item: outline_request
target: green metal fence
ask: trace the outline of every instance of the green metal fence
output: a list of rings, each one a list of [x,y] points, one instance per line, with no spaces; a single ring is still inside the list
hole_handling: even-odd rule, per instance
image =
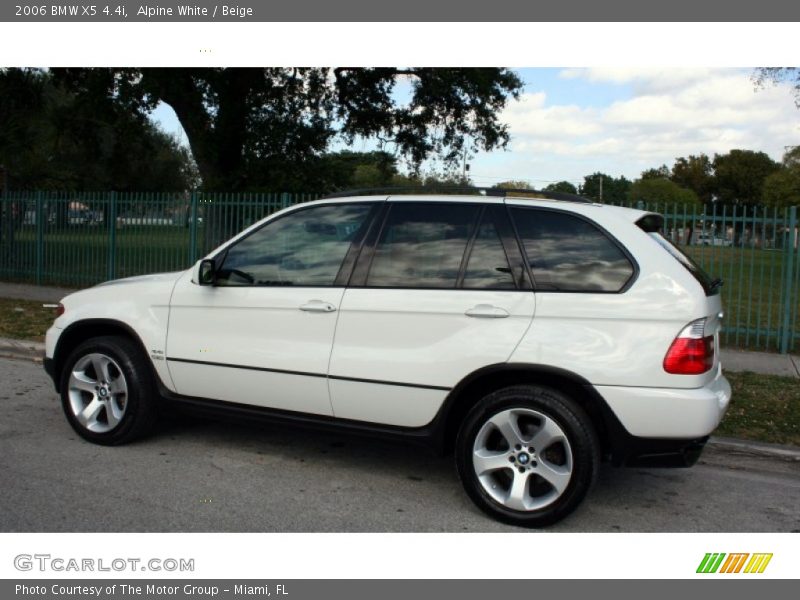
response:
[[[786,353],[800,348],[800,323],[797,316],[800,303],[800,252],[798,241],[798,207],[780,209],[760,207],[715,207],[709,211],[683,205],[649,205],[640,202],[635,206],[663,214],[665,218],[665,235],[698,263],[713,277],[720,277],[724,282],[721,292],[725,315],[721,341],[728,346]]]
[[[90,193],[74,194],[34,192],[8,194],[0,203],[0,279],[28,281],[40,284],[71,286],[88,286],[105,280],[161,271],[181,270],[246,226],[283,207],[313,199],[318,196],[279,193],[249,194],[163,193]]]
[[[0,279],[77,287],[91,285],[105,280],[154,272],[184,269],[234,233],[280,208],[314,199],[318,196],[280,193],[226,194],[192,193],[149,194],[139,193],[84,193],[14,192],[0,199]],[[640,205],[636,206],[666,215],[665,234],[714,276],[723,278],[722,298],[726,313],[722,341],[728,346],[786,352],[800,349],[800,256],[797,206],[785,209],[765,209],[761,207],[721,207],[705,212],[695,207],[672,205]]]

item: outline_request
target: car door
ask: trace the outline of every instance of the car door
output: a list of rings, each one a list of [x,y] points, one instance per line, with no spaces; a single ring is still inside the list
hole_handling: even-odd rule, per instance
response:
[[[377,207],[375,203],[358,202],[346,204],[311,205],[279,216],[225,248],[217,257],[217,276],[215,285],[199,285],[187,275],[178,282],[171,300],[166,354],[170,373],[177,392],[182,395],[325,415],[332,414],[326,378],[337,315],[352,261],[346,257],[354,251]]]
[[[381,228],[374,228],[364,245],[350,283],[342,300],[328,378],[335,417],[410,427],[423,426],[432,420],[450,389],[471,372],[485,366],[506,361],[529,326],[534,313],[535,299],[504,205],[487,200],[488,205],[451,200],[434,202],[405,197],[388,201]]]

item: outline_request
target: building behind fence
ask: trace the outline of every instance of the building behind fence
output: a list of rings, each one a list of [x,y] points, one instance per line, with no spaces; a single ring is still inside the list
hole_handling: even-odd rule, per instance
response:
[[[312,194],[264,193],[225,194],[221,193],[87,193],[13,192],[0,199],[0,279],[73,287],[85,287],[106,280],[149,273],[183,270],[241,229],[281,208],[317,198]],[[716,207],[710,212],[683,205],[643,205],[637,205],[665,215],[665,234],[711,274],[724,280],[722,291],[725,316],[722,340],[728,346],[786,352],[800,349],[800,324],[797,319],[800,302],[800,257],[797,207],[776,210],[759,207]]]

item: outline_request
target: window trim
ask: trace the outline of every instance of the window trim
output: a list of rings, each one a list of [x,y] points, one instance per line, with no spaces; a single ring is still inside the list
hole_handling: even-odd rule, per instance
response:
[[[258,227],[252,230],[210,257],[219,264],[217,268],[222,267],[230,249],[259,232],[264,228],[283,219],[297,214],[301,212],[317,208],[347,206],[370,206],[360,230],[351,241],[334,279],[334,283],[330,285],[282,285],[260,284],[230,286],[214,284],[214,287],[237,289],[267,288],[274,289],[345,288],[351,275],[363,243],[368,234],[374,226],[376,220],[387,201],[378,201],[336,202],[321,204],[311,204],[300,206],[276,218],[267,220]]]
[[[633,285],[637,281],[640,271],[638,263],[628,249],[604,227],[595,221],[584,215],[571,211],[548,207],[512,205],[507,205],[510,220],[513,228],[533,285],[534,291],[539,294],[544,293],[569,294],[598,294],[609,295],[626,293]],[[615,291],[589,290],[584,291],[572,290],[563,290],[541,289],[537,288],[533,270],[530,265],[522,238],[518,230],[512,209],[519,209],[525,211],[535,211],[556,213],[568,215],[583,221],[599,230],[608,240],[618,248],[631,265],[632,273],[621,288]]]

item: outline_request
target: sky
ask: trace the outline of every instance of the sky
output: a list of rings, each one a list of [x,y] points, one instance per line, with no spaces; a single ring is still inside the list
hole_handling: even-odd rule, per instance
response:
[[[598,171],[635,180],[643,170],[665,164],[671,167],[676,157],[704,153],[710,156],[737,148],[763,151],[779,161],[787,147],[800,144],[800,114],[788,85],[770,86],[756,91],[751,79],[752,69],[710,68],[588,68],[584,69],[531,68],[517,70],[525,85],[518,101],[511,101],[500,117],[510,128],[511,141],[506,149],[469,157],[470,174],[474,183],[487,186],[506,180],[524,180],[538,188],[552,182],[566,180],[578,185],[585,175]],[[151,116],[163,127],[187,144],[185,135],[172,109],[161,104]],[[376,146],[372,140],[362,140],[350,147],[355,151],[370,150]],[[398,95],[408,94],[407,87],[399,86]]]

